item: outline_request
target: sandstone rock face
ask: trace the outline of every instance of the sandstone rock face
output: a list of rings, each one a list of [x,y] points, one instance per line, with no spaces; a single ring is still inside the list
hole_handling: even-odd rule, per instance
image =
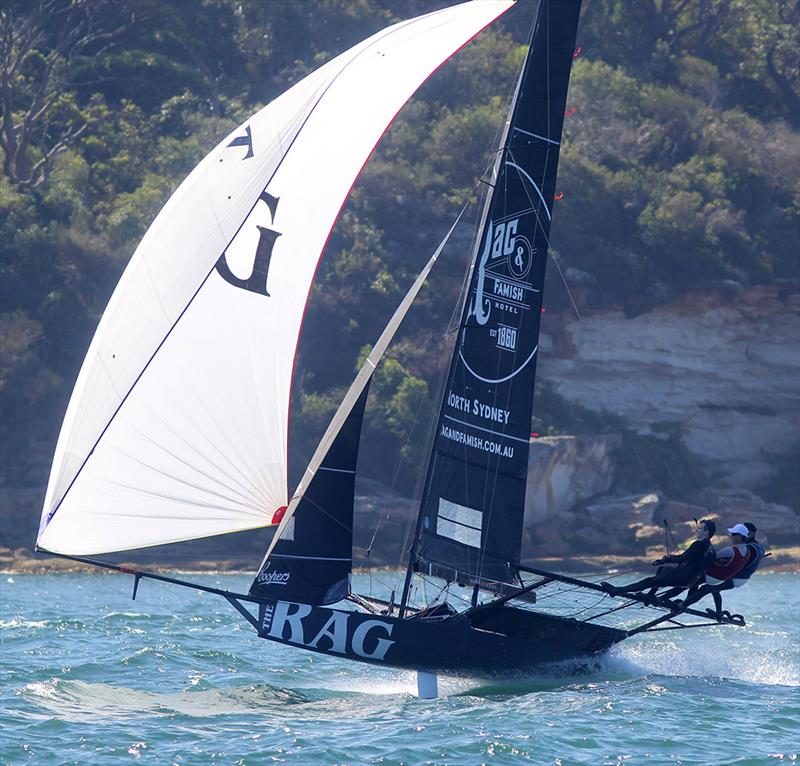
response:
[[[537,524],[562,514],[583,500],[607,492],[613,483],[614,475],[613,450],[621,445],[621,438],[616,434],[596,436],[568,436],[540,437],[532,439],[529,458],[525,516],[525,525]]]
[[[540,345],[539,376],[554,382],[561,395],[596,411],[605,410],[626,418],[635,429],[646,434],[655,423],[669,421],[683,424],[689,449],[721,470],[726,485],[752,488],[770,473],[764,456],[797,448],[800,422],[800,290],[796,287],[776,285],[737,290],[701,290],[689,292],[679,301],[630,318],[619,309],[587,311],[581,320],[555,312],[547,313]]]
[[[672,529],[681,525],[690,525],[695,526],[695,520],[700,520],[709,517],[709,509],[705,506],[670,500],[659,510],[659,516],[662,523],[665,520]]]
[[[624,555],[641,555],[647,547],[664,541],[663,529],[653,520],[664,503],[664,498],[658,491],[620,497],[611,495],[596,497],[575,507],[544,524],[526,526],[525,553],[530,558],[564,555],[599,555],[603,554]]]
[[[603,498],[586,506],[585,511],[588,516],[598,524],[612,526],[629,525],[637,523],[648,524],[654,522],[654,516],[663,502],[663,498],[659,492],[655,491],[649,493],[618,497]]]
[[[664,505],[665,499],[657,490],[645,493],[620,497],[607,496],[599,498],[586,505],[584,511],[596,531],[600,546],[595,543],[593,549],[585,548],[580,552],[591,552],[595,554],[604,552],[603,545],[609,552],[632,555],[641,552],[643,548],[659,544],[664,538],[663,530],[657,520],[659,509]]]
[[[727,534],[726,530],[735,524],[747,521],[755,524],[758,529],[757,538],[763,542],[775,545],[796,545],[800,534],[800,517],[792,509],[785,506],[767,502],[749,490],[720,488],[711,488],[701,491],[700,496],[708,506],[710,512],[718,521],[718,543]]]

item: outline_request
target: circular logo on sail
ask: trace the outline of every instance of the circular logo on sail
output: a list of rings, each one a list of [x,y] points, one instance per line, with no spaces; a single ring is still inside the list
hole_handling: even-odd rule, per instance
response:
[[[529,174],[516,163],[506,160],[496,185],[495,196],[483,234],[473,276],[469,306],[459,354],[468,371],[481,382],[498,383],[510,379],[531,362],[536,352],[544,263],[536,263],[537,251],[534,245],[538,226],[549,224],[550,214],[540,190]]]

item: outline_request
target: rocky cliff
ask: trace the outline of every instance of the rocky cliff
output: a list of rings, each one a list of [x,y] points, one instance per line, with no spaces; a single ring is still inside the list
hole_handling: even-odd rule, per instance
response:
[[[573,436],[541,437],[532,439],[526,490],[525,525],[530,526],[564,514],[582,500],[608,492],[613,483],[615,471],[613,451],[621,445],[621,438],[615,434],[610,435],[577,437]]]
[[[526,503],[524,556],[531,559],[566,556],[573,557],[608,555],[625,556],[662,555],[666,546],[671,548],[692,536],[696,519],[709,518],[716,520],[719,532],[718,542],[726,540],[726,528],[748,520],[758,526],[758,536],[764,543],[780,546],[796,546],[800,540],[800,516],[791,508],[766,501],[747,489],[709,487],[693,491],[690,502],[673,500],[656,488],[630,495],[613,491],[618,458],[614,451],[620,440],[611,434],[595,437],[560,436],[532,439],[529,463],[529,490]]]
[[[671,303],[631,317],[618,306],[585,311],[581,318],[561,312],[548,312],[543,323],[539,376],[554,383],[561,395],[594,411],[606,411],[622,417],[637,431],[648,434],[657,423],[680,423],[690,452],[720,471],[725,486],[753,488],[769,474],[768,457],[797,449],[800,444],[800,293],[797,285],[774,285],[745,289],[732,284],[721,288],[692,291]]]

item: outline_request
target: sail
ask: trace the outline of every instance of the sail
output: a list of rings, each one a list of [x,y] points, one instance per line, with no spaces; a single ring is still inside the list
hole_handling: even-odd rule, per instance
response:
[[[288,523],[287,528],[274,547],[268,560],[263,563],[250,589],[251,596],[320,605],[335,603],[349,594],[352,560],[355,477],[362,421],[369,387],[368,382],[338,433],[320,466],[300,499],[295,513]]]
[[[482,581],[511,583],[518,579],[512,564],[519,562],[543,284],[563,120],[581,0],[541,1],[529,53],[522,72],[504,142],[494,171],[494,189],[487,205],[439,417],[422,500],[411,566],[464,582]]]
[[[416,88],[445,60],[512,4],[507,0],[477,1],[448,8],[387,28],[326,64],[232,132],[200,163],[169,200],[137,248],[104,313],[76,383],[58,441],[42,515],[38,547],[54,552],[81,555],[155,545],[269,525],[287,501],[288,412],[295,353],[310,285],[323,248],[351,186],[385,129]]]

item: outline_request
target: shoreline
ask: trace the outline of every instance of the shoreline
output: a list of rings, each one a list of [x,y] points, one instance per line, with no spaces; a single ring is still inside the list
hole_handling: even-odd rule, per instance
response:
[[[573,555],[523,560],[523,564],[570,573],[599,574],[613,574],[625,571],[651,571],[652,556],[585,556]],[[100,568],[91,565],[41,554],[37,554],[25,549],[0,548],[0,574],[44,574],[104,572],[108,574],[127,574]],[[240,558],[216,559],[146,561],[122,560],[112,562],[118,565],[156,573],[228,574],[256,575],[256,569],[251,561],[245,561]],[[769,550],[770,555],[762,562],[761,571],[781,573],[800,573],[800,546],[778,546]],[[398,567],[378,562],[371,570],[397,570]]]

